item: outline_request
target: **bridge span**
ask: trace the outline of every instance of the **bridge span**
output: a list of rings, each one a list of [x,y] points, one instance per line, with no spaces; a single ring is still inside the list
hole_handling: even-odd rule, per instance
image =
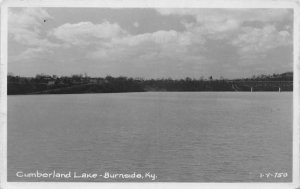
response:
[[[233,90],[236,91],[252,91],[250,92],[259,91],[263,91],[262,88],[264,89],[268,89],[270,91],[279,91],[277,92],[286,91],[292,91],[293,87],[293,81],[263,81],[245,80],[227,80],[226,82],[231,85]]]

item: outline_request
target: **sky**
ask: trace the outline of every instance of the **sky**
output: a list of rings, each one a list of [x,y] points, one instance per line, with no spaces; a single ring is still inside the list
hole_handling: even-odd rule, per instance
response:
[[[187,77],[196,78],[213,76],[213,78],[232,78],[251,77],[252,75],[282,73],[293,69],[293,9],[202,9],[196,8],[186,9],[118,8],[9,8],[8,17],[8,72],[22,76],[33,76],[40,74],[59,75],[86,74],[93,77],[120,76],[150,78],[183,78]]]

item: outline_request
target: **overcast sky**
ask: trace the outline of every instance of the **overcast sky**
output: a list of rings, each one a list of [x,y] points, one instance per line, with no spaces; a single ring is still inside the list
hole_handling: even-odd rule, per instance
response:
[[[148,9],[139,8],[134,9],[73,8],[9,8],[8,39],[8,71],[20,76],[34,76],[40,73],[62,75],[85,73],[91,76],[105,77],[107,75],[152,78],[160,78],[164,77],[181,78],[190,77],[195,78],[212,76],[217,79],[222,76],[226,78],[248,77],[254,75],[262,74],[281,73],[287,71],[292,71],[293,17],[293,10],[285,9]]]

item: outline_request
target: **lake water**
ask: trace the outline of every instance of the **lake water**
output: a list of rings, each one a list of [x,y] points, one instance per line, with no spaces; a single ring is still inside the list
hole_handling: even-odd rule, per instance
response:
[[[16,172],[31,173],[37,170],[41,172],[78,173],[114,173],[143,174],[149,172],[156,175],[156,182],[291,182],[292,175],[292,93],[258,92],[251,93],[243,92],[149,92],[143,93],[93,94],[47,95],[8,96],[8,181],[87,181],[154,182],[149,179],[107,179],[101,178],[91,179],[33,178],[17,177]],[[261,178],[261,174],[274,173],[288,173],[286,178]]]

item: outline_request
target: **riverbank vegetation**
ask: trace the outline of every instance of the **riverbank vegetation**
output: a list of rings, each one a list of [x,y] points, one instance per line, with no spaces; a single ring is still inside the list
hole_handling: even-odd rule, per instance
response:
[[[86,93],[107,93],[130,92],[162,91],[248,91],[252,88],[256,91],[278,91],[278,87],[282,91],[292,91],[293,89],[292,83],[293,79],[293,72],[287,72],[281,74],[263,75],[253,76],[249,78],[234,79],[232,80],[221,78],[215,79],[211,76],[206,79],[202,77],[198,79],[188,77],[183,79],[162,78],[160,79],[149,79],[125,77],[121,76],[117,77],[108,76],[104,77],[90,77],[86,75],[59,76],[53,75],[38,74],[34,77],[28,77],[16,76],[10,72],[8,75],[8,95],[21,94],[63,94]]]

